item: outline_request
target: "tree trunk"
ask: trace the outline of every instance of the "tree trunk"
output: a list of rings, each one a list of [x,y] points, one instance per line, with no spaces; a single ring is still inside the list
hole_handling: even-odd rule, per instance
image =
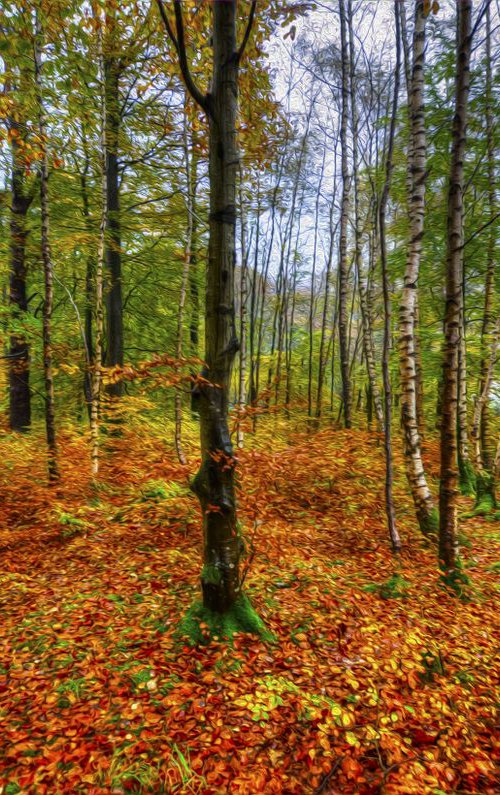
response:
[[[99,418],[101,390],[102,347],[104,327],[103,300],[103,275],[105,251],[105,237],[107,221],[107,187],[106,164],[106,105],[105,92],[102,90],[101,99],[100,140],[101,190],[101,210],[95,276],[95,342],[93,356],[91,360],[92,365],[90,420],[91,450],[91,472],[93,480],[97,479],[99,468]],[[103,34],[100,17],[99,21],[98,40],[99,60],[99,72],[101,87],[104,81],[104,66],[102,46],[102,38]]]
[[[38,111],[38,128],[42,153],[40,181],[41,227],[41,249],[44,277],[45,293],[43,311],[43,328],[42,332],[45,393],[45,417],[48,458],[48,468],[49,482],[53,482],[59,479],[55,421],[54,388],[51,335],[52,335],[53,285],[53,266],[51,256],[49,233],[48,160],[45,110],[43,101],[42,66],[43,29],[39,13],[36,12],[36,28],[34,40],[35,72],[35,77]]]
[[[190,315],[189,326],[190,353],[191,357],[199,357],[200,291],[200,278],[198,264],[198,225],[196,197],[198,174],[198,154],[196,150],[196,139],[193,133],[191,138],[192,146],[190,165],[190,180],[191,234],[191,250],[189,276]],[[198,415],[196,389],[191,389],[191,412],[194,417]],[[190,375],[195,375],[194,369]]]
[[[495,303],[495,278],[497,229],[494,222],[497,210],[496,193],[494,122],[492,104],[491,31],[491,22],[490,5],[488,5],[486,13],[486,88],[485,92],[486,104],[487,171],[488,179],[488,206],[490,221],[488,237],[483,319],[481,333],[480,395],[484,392],[488,377],[489,357],[495,325],[495,317],[498,313]],[[489,403],[489,387],[485,400],[481,403],[480,430],[480,446],[482,463],[486,471],[492,472],[495,455],[495,443],[491,419],[491,411]]]
[[[240,167],[239,193],[240,215],[241,270],[240,271],[240,315],[239,319],[240,333],[239,366],[238,397],[238,411],[237,444],[238,448],[243,448],[244,438],[241,422],[246,403],[246,391],[247,347],[246,318],[247,310],[246,306],[247,300],[248,258],[247,241],[247,226],[242,187],[243,175]]]
[[[184,258],[179,299],[179,306],[177,318],[176,349],[176,360],[181,360],[183,353],[184,312],[188,288],[191,259],[191,248],[193,232],[193,216],[191,183],[191,168],[187,130],[185,116],[184,139],[184,147],[186,174],[186,235],[184,253]],[[182,445],[182,395],[180,388],[176,388],[174,399],[175,425],[175,446],[179,462],[184,465],[186,461]]]
[[[90,422],[92,401],[92,369],[94,361],[93,321],[95,309],[95,256],[93,250],[87,255],[85,281],[84,333],[85,361],[85,370],[83,384],[83,391]],[[93,238],[94,230],[90,212],[87,179],[90,161],[84,129],[82,124],[82,138],[85,161],[84,167],[80,174],[80,182],[82,202],[82,212],[89,239]]]
[[[406,472],[415,507],[420,529],[427,536],[437,530],[437,518],[433,499],[426,479],[422,457],[417,408],[417,367],[416,320],[418,292],[418,282],[424,230],[426,163],[426,143],[424,93],[425,20],[423,0],[416,2],[413,44],[413,60],[409,88],[410,138],[408,156],[408,185],[411,190],[409,199],[410,235],[408,246],[404,283],[400,306],[399,322],[400,375],[401,383],[401,406]]]
[[[107,367],[122,366],[124,361],[122,275],[120,199],[120,190],[118,164],[119,138],[121,121],[120,106],[120,65],[114,56],[106,56],[104,63],[104,74],[106,121],[106,173],[107,217],[106,240],[106,310],[107,318],[105,363]],[[107,385],[107,393],[117,398],[123,394],[123,381],[119,380]]]
[[[12,185],[10,231],[10,264],[9,301],[14,322],[21,326],[28,310],[27,289],[26,244],[28,233],[26,218],[34,196],[26,191],[23,166],[20,160],[17,138],[20,134],[19,126],[13,121],[10,125],[10,131],[16,134],[11,136],[12,166]],[[9,424],[12,431],[23,432],[29,430],[31,422],[31,406],[29,344],[26,335],[17,327],[10,337],[9,358]]]
[[[318,375],[315,416],[318,421],[322,415],[323,391],[328,353],[325,346],[331,285],[331,271],[333,259],[333,254],[335,238],[335,233],[333,227],[333,220],[334,200],[332,200],[330,211],[330,240],[328,257],[325,274],[325,288],[321,327],[319,352],[318,357]],[[334,189],[335,187],[335,176],[334,178]]]
[[[470,80],[471,30],[472,0],[456,0],[457,22],[457,47],[455,113],[453,117],[451,163],[448,198],[446,280],[446,305],[444,335],[442,420],[441,427],[439,558],[441,564],[446,572],[455,572],[458,566],[457,505],[458,492],[457,449],[457,421],[458,373],[461,327],[463,248],[463,214],[464,165],[468,100]]]
[[[202,574],[203,603],[206,608],[221,613],[228,611],[237,599],[240,591],[239,566],[241,543],[237,528],[235,494],[235,461],[227,422],[228,400],[233,362],[238,346],[235,324],[234,290],[236,202],[236,179],[238,167],[238,156],[236,136],[236,121],[238,98],[238,59],[236,55],[236,1],[213,3],[213,79],[209,103],[209,166],[210,200],[209,244],[207,270],[205,340],[206,377],[211,383],[200,387],[200,414],[202,463],[193,485],[202,506],[204,529],[204,566]]]
[[[309,335],[308,370],[308,417],[312,417],[313,411],[313,382],[314,338],[314,325],[316,300],[315,293],[316,271],[316,265],[318,241],[319,221],[319,205],[324,175],[327,148],[325,140],[319,181],[315,204],[315,213],[314,236],[312,259],[312,267],[310,288],[308,325]]]
[[[457,448],[460,490],[465,495],[475,495],[474,475],[469,455],[467,401],[467,373],[466,356],[467,352],[466,343],[465,316],[465,291],[463,282],[462,287],[462,300],[458,376],[458,444]]]
[[[355,80],[355,58],[353,24],[352,0],[348,0],[349,56],[350,98],[352,131],[354,207],[354,254],[355,272],[358,283],[358,287],[363,333],[363,348],[371,394],[379,431],[383,425],[383,407],[378,385],[374,354],[374,347],[370,313],[368,307],[368,300],[366,286],[362,269],[362,244],[361,223],[359,203],[358,142],[358,114],[356,101]]]
[[[343,0],[339,0],[341,41],[342,83],[342,99],[340,137],[341,147],[342,193],[341,208],[339,250],[339,341],[344,423],[345,428],[351,428],[351,392],[349,378],[348,310],[347,306],[348,290],[347,235],[349,201],[348,145],[347,141],[348,107],[348,55],[345,4]]]
[[[257,187],[256,229],[256,236],[253,263],[250,297],[249,349],[249,381],[248,398],[250,406],[255,406],[257,395],[255,379],[256,362],[255,359],[255,338],[258,309],[258,262],[260,239],[260,225],[261,205],[260,182],[260,175],[257,175],[258,182]]]
[[[487,467],[484,462],[484,454],[482,449],[481,426],[481,419],[483,415],[484,405],[489,398],[494,369],[496,363],[500,337],[500,318],[497,319],[492,336],[492,345],[486,367],[483,363],[481,375],[483,380],[482,390],[475,405],[471,436],[474,452],[474,461],[477,473],[476,484],[476,499],[475,512],[481,515],[488,513],[497,506],[495,491],[495,475],[493,463]]]
[[[392,412],[392,395],[389,364],[391,341],[391,305],[390,288],[387,270],[387,256],[385,230],[386,222],[386,212],[393,166],[393,153],[399,90],[401,54],[401,48],[398,0],[395,0],[394,7],[396,30],[396,62],[394,76],[394,91],[390,124],[387,146],[385,180],[379,204],[379,219],[380,251],[384,307],[384,328],[382,368],[383,372],[385,412],[384,435],[384,441],[386,461],[386,475],[385,484],[386,510],[390,540],[394,552],[398,552],[401,548],[401,543],[396,523],[393,495],[393,470],[391,428]]]

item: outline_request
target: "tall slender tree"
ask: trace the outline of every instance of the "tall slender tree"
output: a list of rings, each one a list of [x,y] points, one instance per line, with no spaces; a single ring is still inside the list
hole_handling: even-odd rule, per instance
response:
[[[41,154],[40,187],[41,229],[41,251],[44,276],[43,335],[43,354],[45,393],[45,418],[48,458],[48,473],[50,483],[59,479],[56,433],[52,340],[53,285],[54,279],[49,226],[49,171],[48,142],[42,80],[44,32],[41,14],[38,8],[35,13],[34,57],[35,71],[35,82],[37,102],[39,143]]]
[[[387,259],[386,230],[386,213],[389,195],[393,165],[393,155],[398,103],[399,86],[400,82],[401,50],[400,21],[399,0],[395,0],[394,5],[396,45],[396,61],[394,73],[394,82],[392,106],[388,133],[384,183],[379,202],[378,212],[380,243],[380,252],[384,308],[384,332],[382,368],[383,372],[385,416],[384,431],[384,441],[386,461],[385,495],[386,499],[386,510],[390,540],[394,552],[398,552],[402,546],[397,528],[393,495],[393,464],[391,426],[392,414],[392,391],[389,364],[391,340],[391,305]]]
[[[117,31],[116,6],[106,1],[105,6],[104,66],[105,124],[105,162],[107,207],[105,260],[106,264],[106,333],[105,362],[108,367],[123,366],[124,360],[123,306],[121,221],[120,198],[119,150],[122,119],[121,96],[121,80],[124,67],[124,62],[118,51],[119,45]],[[107,388],[110,395],[118,398],[123,392],[123,380],[114,378]]]
[[[499,305],[495,288],[495,279],[497,247],[497,230],[495,224],[497,217],[495,145],[494,131],[492,58],[491,45],[491,10],[489,2],[486,9],[485,72],[485,109],[487,161],[488,207],[489,220],[486,269],[484,289],[484,305],[481,332],[481,352],[479,395],[476,409],[480,410],[477,419],[476,456],[477,476],[476,490],[478,507],[488,503],[492,506],[496,503],[494,488],[494,479],[495,441],[493,431],[490,397],[495,359],[493,352],[497,350],[498,321],[495,327],[495,318],[498,314]]]
[[[213,21],[212,38],[213,55],[211,93],[203,94],[193,80],[187,58],[182,7],[180,0],[174,0],[175,34],[162,0],[156,0],[168,34],[177,52],[181,71],[186,87],[208,118],[209,130],[209,172],[210,194],[209,243],[206,278],[205,335],[205,368],[199,390],[199,401],[202,463],[192,485],[202,506],[204,539],[204,563],[201,579],[204,608],[221,615],[235,609],[240,600],[241,583],[239,567],[242,543],[237,524],[235,490],[235,461],[227,420],[229,393],[233,361],[238,348],[236,332],[234,296],[236,202],[236,186],[238,167],[236,128],[239,65],[251,31],[256,3],[252,3],[243,39],[238,48],[236,38],[237,0],[212,4]],[[242,623],[246,629],[255,629],[259,626],[256,616],[246,612]]]
[[[455,91],[455,103],[452,127],[452,143],[448,198],[446,278],[446,306],[444,331],[443,382],[441,437],[440,488],[439,560],[444,569],[450,576],[458,570],[459,552],[457,526],[458,471],[457,464],[457,426],[458,376],[461,330],[462,296],[464,194],[464,166],[469,90],[470,86],[470,65],[472,38],[471,24],[472,0],[456,0],[457,32]]]
[[[412,54],[408,95],[409,121],[408,174],[407,180],[410,228],[403,290],[400,303],[399,318],[399,337],[402,427],[403,431],[406,472],[420,528],[425,535],[436,533],[438,520],[433,498],[427,483],[422,456],[417,410],[417,358],[416,325],[418,285],[424,230],[426,166],[426,140],[424,83],[425,41],[426,18],[423,0],[416,0]]]
[[[95,289],[91,294],[95,294],[94,316],[95,320],[95,339],[93,349],[93,357],[90,361],[91,367],[91,394],[90,417],[91,451],[91,472],[93,479],[97,478],[99,470],[99,419],[102,381],[101,376],[104,326],[103,285],[105,250],[105,238],[108,206],[107,195],[106,150],[106,108],[105,75],[103,45],[103,33],[104,21],[100,14],[96,19],[98,27],[98,52],[100,95],[100,144],[99,159],[101,182],[101,206],[95,274]],[[91,297],[87,292],[87,301]]]
[[[19,327],[10,335],[9,356],[9,422],[11,430],[21,432],[29,430],[31,422],[30,359],[28,338],[22,327],[28,311],[26,246],[29,232],[27,221],[28,212],[33,200],[35,183],[29,184],[25,174],[25,168],[20,151],[19,140],[22,135],[21,123],[14,119],[10,119],[8,125],[12,159],[11,195],[9,301],[13,319]]]
[[[362,238],[360,204],[359,154],[358,131],[359,123],[356,96],[355,61],[355,51],[352,0],[348,0],[349,59],[349,79],[352,137],[352,159],[354,206],[354,262],[358,288],[363,334],[363,348],[371,396],[379,429],[383,427],[383,407],[378,384],[375,362],[374,345],[371,320],[368,303],[367,288],[362,266]]]
[[[349,68],[346,13],[344,0],[339,0],[341,43],[341,121],[340,130],[342,182],[342,191],[339,244],[339,318],[338,322],[339,334],[340,363],[342,386],[342,407],[345,428],[351,428],[351,389],[349,371],[348,306],[348,280],[349,272],[347,252],[347,238],[350,184],[348,160],[348,139],[349,90],[348,86]]]

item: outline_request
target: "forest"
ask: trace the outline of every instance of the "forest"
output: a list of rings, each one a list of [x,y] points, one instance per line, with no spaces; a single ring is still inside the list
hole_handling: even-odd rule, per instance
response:
[[[487,0],[0,0],[0,719],[0,795],[119,795],[123,793],[202,795],[487,795],[499,793],[499,711],[500,435],[500,2]]]

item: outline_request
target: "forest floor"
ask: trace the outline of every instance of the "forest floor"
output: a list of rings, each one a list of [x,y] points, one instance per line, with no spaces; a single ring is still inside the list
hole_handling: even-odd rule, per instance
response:
[[[435,550],[424,547],[417,531],[398,453],[395,501],[404,549],[399,564],[390,556],[383,505],[383,451],[375,434],[329,430],[307,435],[274,429],[272,419],[240,455],[240,517],[254,554],[245,583],[246,591],[276,640],[272,643],[242,635],[195,649],[174,637],[177,624],[197,593],[202,541],[198,505],[186,485],[197,464],[194,451],[186,467],[175,463],[172,451],[151,434],[125,431],[104,461],[99,489],[89,485],[86,439],[66,431],[60,441],[63,481],[55,488],[45,486],[44,441],[1,436],[0,577],[0,714],[2,722],[0,792],[57,795],[61,793],[234,793],[240,795],[367,794],[499,793],[495,772],[494,726],[497,720],[499,624],[497,618],[500,524],[478,518],[461,520],[463,555],[472,584],[467,600],[460,600],[440,585]],[[437,476],[437,444],[429,442],[426,453],[430,474]]]

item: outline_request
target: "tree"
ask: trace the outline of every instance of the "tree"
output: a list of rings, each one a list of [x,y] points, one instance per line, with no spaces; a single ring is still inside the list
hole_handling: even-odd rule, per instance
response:
[[[363,347],[370,392],[379,429],[383,427],[383,410],[379,387],[378,387],[375,363],[372,321],[370,310],[365,277],[362,271],[362,236],[360,210],[360,193],[358,139],[358,113],[356,99],[355,68],[355,52],[353,22],[352,0],[348,0],[349,56],[349,77],[352,135],[352,155],[354,202],[354,260],[357,278],[363,333]]]
[[[462,329],[461,319],[463,307],[462,284],[463,254],[463,230],[464,208],[463,202],[464,180],[464,164],[469,90],[470,86],[470,63],[472,39],[471,24],[472,0],[456,0],[457,24],[456,72],[455,77],[455,110],[453,120],[451,162],[448,193],[446,280],[446,305],[444,329],[443,386],[441,433],[440,488],[439,501],[440,512],[439,535],[439,560],[448,576],[456,576],[459,563],[459,553],[457,527],[457,499],[458,495],[457,438],[458,369]]]
[[[27,215],[33,200],[36,181],[30,186],[25,175],[25,166],[20,149],[21,127],[17,120],[11,119],[9,129],[12,157],[10,243],[10,264],[9,297],[13,318],[21,327],[28,310],[26,247],[28,234]],[[9,352],[9,422],[11,430],[23,432],[29,430],[31,419],[30,365],[29,343],[25,332],[20,327],[11,334]]]
[[[55,420],[55,407],[52,338],[53,286],[54,279],[49,227],[49,195],[48,191],[49,165],[47,145],[46,120],[43,94],[42,71],[43,28],[40,10],[35,11],[34,56],[35,68],[35,80],[38,115],[38,132],[41,157],[40,190],[41,225],[41,251],[44,275],[43,336],[43,356],[45,391],[45,418],[48,458],[48,473],[50,482],[58,481],[59,475]]]
[[[387,519],[390,539],[394,552],[399,552],[401,545],[399,534],[397,529],[393,496],[393,464],[391,426],[392,393],[389,364],[391,337],[391,306],[388,274],[387,268],[386,223],[386,213],[393,167],[393,154],[398,102],[401,58],[400,21],[398,0],[394,3],[396,46],[396,61],[394,73],[394,89],[388,136],[385,169],[385,179],[378,205],[378,214],[380,245],[380,253],[384,308],[384,331],[382,368],[383,372],[385,416],[384,429],[384,439],[386,463],[385,494]]]
[[[412,52],[413,56],[410,75],[408,105],[409,111],[408,180],[408,193],[410,228],[403,288],[400,305],[399,322],[400,375],[401,387],[401,413],[407,478],[415,505],[417,520],[425,536],[436,532],[438,519],[432,496],[427,483],[422,456],[417,407],[417,355],[416,328],[419,272],[424,231],[426,169],[426,145],[424,83],[425,37],[426,18],[423,0],[418,0],[415,6],[415,15]]]
[[[348,151],[347,132],[349,107],[348,74],[348,49],[345,7],[344,0],[339,0],[341,40],[341,92],[342,96],[340,133],[342,172],[342,190],[339,247],[339,318],[338,322],[342,392],[344,424],[346,428],[351,428],[351,390],[349,368],[348,320],[347,311],[348,287],[347,232],[349,205],[349,190]]]
[[[485,111],[487,156],[488,212],[489,217],[486,271],[484,289],[484,306],[481,330],[481,352],[479,393],[476,406],[473,436],[476,444],[475,462],[477,469],[476,491],[477,495],[476,509],[484,510],[496,506],[494,469],[495,449],[491,412],[490,397],[496,353],[498,345],[499,323],[494,320],[499,306],[495,298],[496,241],[497,235],[495,224],[497,218],[496,183],[492,77],[491,31],[491,19],[490,2],[486,9],[486,62]]]
[[[256,2],[252,4],[243,39],[239,49],[236,42],[237,0],[213,3],[213,27],[212,31],[213,65],[210,93],[203,94],[193,80],[187,59],[181,1],[174,0],[175,34],[161,0],[156,0],[168,34],[176,49],[183,78],[189,92],[207,116],[209,128],[209,172],[210,194],[209,243],[206,274],[205,337],[205,367],[198,387],[202,462],[192,486],[199,498],[203,514],[204,562],[201,578],[204,608],[212,613],[221,614],[237,611],[245,629],[257,629],[260,623],[251,611],[242,609],[241,587],[239,566],[242,549],[242,539],[237,526],[235,491],[235,461],[227,420],[229,393],[233,361],[238,348],[235,323],[234,289],[236,203],[236,184],[238,169],[238,156],[236,134],[239,65],[251,30]]]

